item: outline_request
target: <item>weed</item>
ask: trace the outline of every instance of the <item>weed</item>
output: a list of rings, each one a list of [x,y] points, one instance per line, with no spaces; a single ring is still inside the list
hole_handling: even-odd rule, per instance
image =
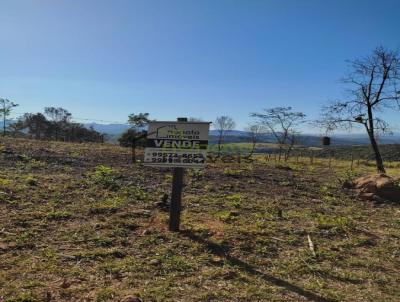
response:
[[[114,213],[124,205],[126,204],[126,200],[125,198],[116,196],[117,197],[110,198],[103,201],[97,202],[96,202],[90,206],[89,212],[92,214],[99,214]]]
[[[115,291],[111,288],[104,288],[100,290],[99,291],[96,296],[96,301],[99,302],[107,301],[115,298]]]
[[[160,261],[161,265],[161,269],[164,273],[179,272],[183,272],[194,269],[192,268],[194,267],[181,256],[177,255],[176,255],[172,252],[168,252],[163,256],[161,257]]]
[[[34,297],[31,293],[23,293],[18,296],[19,297],[14,298],[10,298],[5,300],[5,302],[35,302],[40,301]]]
[[[347,169],[342,172],[338,173],[338,179],[341,185],[342,184],[348,182],[352,182],[359,174],[354,170],[350,169]]]
[[[94,172],[89,173],[88,175],[90,180],[94,182],[94,183],[102,186],[107,189],[115,190],[119,188],[120,186],[118,182],[118,180],[120,177],[116,171],[110,167],[109,167],[102,165],[98,165],[100,166],[96,166]]]
[[[220,211],[215,214],[215,217],[225,222],[228,222],[236,220],[238,215],[238,212],[234,211]]]
[[[236,169],[226,168],[223,170],[223,174],[227,176],[236,177],[240,176],[243,172],[244,171],[240,169]]]
[[[126,187],[123,189],[123,193],[128,196],[126,197],[129,199],[129,203],[135,203],[138,201],[145,201],[149,199],[149,194],[145,191],[137,187],[129,186],[130,187]]]
[[[32,230],[28,230],[24,232],[16,237],[16,246],[20,248],[27,248],[34,247],[34,243],[33,242],[36,237],[37,237],[38,233]]]
[[[5,187],[6,187],[12,183],[12,181],[7,179],[1,178],[0,179],[0,186]]]
[[[240,208],[242,205],[243,196],[240,194],[233,194],[235,195],[230,195],[225,197],[226,201],[227,199],[227,204],[234,207],[235,208]]]
[[[20,156],[20,160],[21,161],[17,162],[17,167],[21,169],[25,168],[28,169],[35,169],[44,168],[46,167],[46,163],[39,160],[34,159],[26,155],[22,155]]]
[[[354,224],[351,218],[347,217],[334,217],[320,214],[315,220],[316,228],[322,230],[327,230],[332,233],[342,233],[346,232],[353,227],[354,227]]]
[[[32,175],[30,174],[26,176],[25,177],[25,181],[28,185],[32,186],[36,186],[38,183],[37,179]]]

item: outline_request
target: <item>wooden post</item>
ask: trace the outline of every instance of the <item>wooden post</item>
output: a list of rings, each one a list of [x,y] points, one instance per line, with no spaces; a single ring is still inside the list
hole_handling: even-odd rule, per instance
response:
[[[169,230],[174,232],[178,232],[180,227],[180,219],[181,207],[182,191],[183,183],[184,169],[179,167],[175,167],[173,171],[172,187],[171,200],[170,211]],[[180,122],[187,122],[187,118],[178,118],[177,121]]]
[[[353,170],[353,168],[354,158],[353,153],[351,153],[351,170]]]
[[[353,170],[354,158],[353,153],[351,153],[351,157],[350,170]]]

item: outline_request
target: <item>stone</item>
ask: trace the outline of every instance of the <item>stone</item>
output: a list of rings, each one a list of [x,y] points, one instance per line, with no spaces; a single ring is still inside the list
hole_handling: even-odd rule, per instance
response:
[[[358,196],[360,199],[365,200],[373,200],[375,195],[373,194],[375,193],[360,192]]]
[[[358,178],[353,183],[353,188],[357,191],[360,198],[364,200],[375,200],[379,199],[380,201],[383,199],[395,202],[400,202],[400,187],[395,179],[385,174],[376,174],[374,175],[370,175]]]

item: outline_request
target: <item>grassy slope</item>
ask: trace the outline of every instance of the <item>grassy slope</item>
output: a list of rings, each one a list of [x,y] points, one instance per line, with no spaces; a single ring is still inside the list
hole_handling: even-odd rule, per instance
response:
[[[0,159],[0,300],[13,301],[71,301],[75,299],[90,301],[116,301],[128,295],[136,295],[145,301],[398,301],[400,297],[399,283],[400,259],[400,208],[395,204],[377,205],[359,201],[341,194],[335,179],[349,177],[372,168],[359,166],[351,173],[346,162],[336,162],[336,172],[327,169],[326,162],[317,162],[311,167],[307,161],[281,166],[271,162],[212,164],[203,172],[188,171],[184,193],[183,231],[177,235],[166,231],[168,214],[156,205],[163,195],[170,192],[171,172],[130,165],[128,151],[119,147],[104,145],[55,143],[2,139],[1,145],[5,151]],[[318,256],[313,256],[308,247],[307,234],[311,235]]]
[[[295,147],[292,153],[293,156],[301,155],[304,156],[312,156],[320,158],[327,158],[332,157],[338,159],[350,160],[352,154],[354,159],[369,160],[374,160],[374,154],[370,146],[366,145],[360,146],[331,146],[323,148],[324,147],[307,147],[299,146]],[[387,162],[400,161],[400,144],[387,144],[385,145],[380,145],[380,148],[383,159]],[[250,152],[252,148],[252,143],[228,143],[223,145],[223,152],[229,154],[238,154],[236,153],[246,154]],[[278,153],[278,145],[271,143],[257,143],[255,150],[256,153]],[[217,152],[217,145],[214,144],[209,147],[209,151]]]

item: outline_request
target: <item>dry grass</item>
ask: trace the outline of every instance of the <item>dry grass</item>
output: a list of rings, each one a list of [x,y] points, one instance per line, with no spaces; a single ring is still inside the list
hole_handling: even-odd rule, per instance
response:
[[[170,193],[171,171],[131,165],[128,150],[110,145],[54,143],[23,140],[2,139],[0,186],[0,301],[118,301],[129,295],[140,297],[142,301],[399,301],[400,261],[400,209],[398,204],[376,204],[359,201],[341,192],[338,179],[365,173],[374,167],[354,164],[353,172],[349,170],[349,162],[335,161],[332,169],[318,158],[311,167],[307,158],[285,164],[266,162],[262,156],[253,163],[213,163],[203,171],[187,171],[181,233],[169,233],[166,228],[168,213],[157,205],[164,193]],[[308,249],[307,234],[315,245],[316,256]],[[394,166],[389,172],[398,175],[398,166]]]

